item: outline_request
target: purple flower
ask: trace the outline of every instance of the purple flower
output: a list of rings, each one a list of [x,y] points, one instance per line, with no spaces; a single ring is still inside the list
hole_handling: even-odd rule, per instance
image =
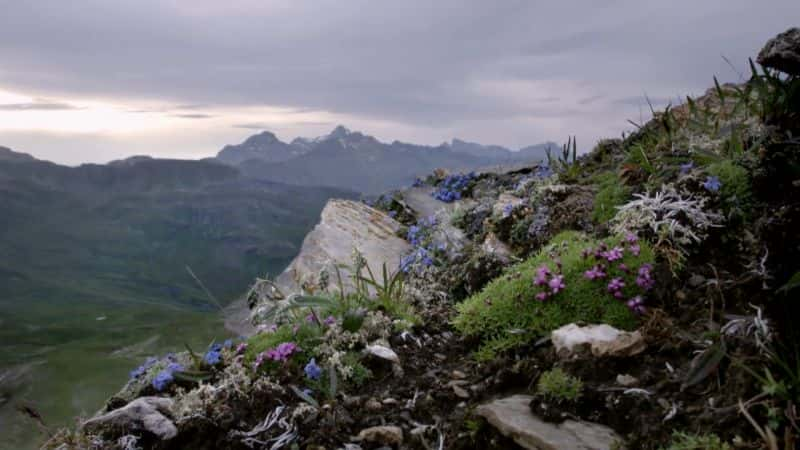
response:
[[[243,354],[246,350],[248,345],[247,342],[242,342],[238,344],[235,350],[235,353],[238,354]]]
[[[680,172],[681,174],[685,174],[689,172],[694,166],[694,161],[690,161],[688,162],[680,165]]]
[[[652,266],[651,264],[645,263],[639,268],[636,283],[638,286],[646,290],[650,289],[654,286],[655,282],[651,275]]]
[[[565,288],[565,285],[563,281],[563,275],[557,275],[552,277],[548,284],[553,294],[557,294],[557,293]]]
[[[630,270],[629,269],[626,264],[622,263],[621,262],[618,266],[619,270],[626,273]]]
[[[311,323],[315,323],[316,321],[316,319],[313,313],[309,313],[305,318],[306,322]]]
[[[635,256],[639,256],[641,249],[639,244],[633,244],[629,246],[629,251]]]
[[[620,247],[615,247],[603,253],[602,255],[607,261],[612,262],[623,258],[623,249]]]
[[[534,281],[535,284],[539,286],[543,286],[547,284],[547,278],[551,273],[548,267],[542,266],[536,269],[536,275]]]
[[[546,292],[540,292],[536,294],[535,298],[539,301],[545,301],[548,297],[548,293]]]
[[[595,266],[585,272],[584,271],[584,275],[587,279],[592,280],[599,279],[605,277],[606,275],[600,266],[595,265]]]
[[[614,278],[609,282],[607,287],[609,292],[614,293],[621,290],[625,285],[624,280],[623,282],[622,278],[617,277],[615,278]]]
[[[627,305],[631,310],[633,312],[640,315],[645,313],[646,309],[644,305],[644,302],[641,296],[636,296],[627,301]]]
[[[204,361],[209,365],[215,365],[221,362],[221,355],[220,351],[216,350],[209,350],[204,356]]]
[[[336,318],[332,315],[331,315],[324,319],[323,323],[328,326],[332,325],[336,323]]]
[[[625,236],[625,241],[630,244],[635,244],[638,240],[638,238],[636,234],[628,232]]]
[[[172,371],[168,369],[164,369],[156,375],[152,382],[152,386],[158,391],[161,392],[165,390],[174,380]]]
[[[315,358],[311,358],[304,368],[304,371],[307,377],[312,380],[317,380],[321,377],[322,373],[322,369],[315,363]]]
[[[705,182],[702,184],[704,188],[710,192],[717,192],[721,188],[722,184],[717,176],[708,176]]]
[[[296,353],[299,349],[295,343],[291,342],[285,342],[280,344],[275,348],[267,351],[266,357],[274,361],[286,361],[292,354]]]
[[[506,204],[503,208],[503,218],[506,218],[510,216],[515,208],[515,206],[516,205],[508,203],[510,204]]]

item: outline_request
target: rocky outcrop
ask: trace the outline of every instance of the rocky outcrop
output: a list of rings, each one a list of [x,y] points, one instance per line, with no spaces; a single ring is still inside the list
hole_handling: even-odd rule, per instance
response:
[[[581,421],[567,420],[560,424],[547,423],[534,416],[530,411],[530,404],[533,397],[525,395],[515,395],[511,397],[496,400],[478,407],[475,412],[484,418],[502,434],[512,439],[523,448],[531,450],[606,450],[612,448],[614,444],[622,440],[609,428],[598,424]]]
[[[769,40],[759,53],[757,59],[758,63],[763,66],[775,69],[791,75],[800,76],[800,28],[791,28]]]
[[[616,356],[621,357],[635,355],[642,352],[646,346],[644,338],[639,331],[629,332],[622,331],[605,324],[598,325],[580,326],[573,324],[569,324],[552,331],[551,339],[558,355],[569,356],[588,348],[592,355],[599,357],[608,356]]]
[[[145,431],[163,440],[171,439],[177,435],[177,429],[175,425],[168,417],[174,402],[171,398],[153,397],[141,397],[123,407],[93,418],[83,423],[82,428],[90,433],[113,437]]]
[[[401,256],[411,251],[410,245],[403,239],[396,236],[402,225],[384,213],[359,202],[344,200],[330,200],[322,211],[320,223],[307,235],[297,256],[277,279],[277,285],[286,293],[299,291],[302,285],[315,286],[319,285],[321,271],[326,270],[333,281],[335,277],[335,267],[340,267],[345,288],[351,287],[349,266],[352,266],[354,249],[361,253],[367,266],[377,275],[385,262],[390,272],[397,268]]]

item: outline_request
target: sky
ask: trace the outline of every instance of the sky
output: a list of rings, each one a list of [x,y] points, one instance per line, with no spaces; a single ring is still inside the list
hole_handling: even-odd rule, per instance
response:
[[[560,142],[575,134],[582,150],[588,150],[599,138],[614,137],[650,115],[645,96],[659,106],[706,91],[715,75],[722,81],[739,82],[748,62],[771,36],[799,23],[800,1],[685,0],[657,1],[414,0],[390,1],[360,0],[114,0],[0,1],[0,145],[63,164],[100,163],[141,153],[166,158],[199,158],[213,155],[225,144],[237,143],[262,130],[272,131],[282,140],[323,135],[340,123],[388,142],[395,140],[434,145],[455,138],[516,148],[549,140]]]

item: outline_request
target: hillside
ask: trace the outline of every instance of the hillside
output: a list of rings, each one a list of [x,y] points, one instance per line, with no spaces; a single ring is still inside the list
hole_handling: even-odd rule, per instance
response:
[[[62,430],[44,448],[76,447],[99,442],[103,448],[123,448],[123,444],[155,449],[285,447],[312,448],[517,449],[683,449],[795,448],[799,435],[795,408],[800,396],[796,295],[800,280],[800,249],[798,245],[800,170],[800,70],[800,29],[792,29],[768,43],[744,84],[719,86],[660,113],[623,139],[601,140],[589,154],[511,171],[498,169],[475,174],[436,173],[412,187],[386,193],[373,207],[332,200],[287,271],[273,280],[257,279],[248,296],[257,333],[241,340],[210,345],[201,360],[184,353],[148,360],[132,374],[126,386],[78,430]]]
[[[72,168],[25,158],[0,161],[0,206],[4,212],[0,220],[0,298],[5,309],[24,298],[63,300],[82,298],[163,302],[208,307],[209,300],[186,271],[187,264],[223,302],[241,293],[243,285],[255,275],[279,271],[296,252],[300,241],[312,224],[325,201],[332,196],[351,195],[345,192],[327,189],[295,187],[243,178],[236,169],[213,162],[143,159],[124,164],[86,165]]]

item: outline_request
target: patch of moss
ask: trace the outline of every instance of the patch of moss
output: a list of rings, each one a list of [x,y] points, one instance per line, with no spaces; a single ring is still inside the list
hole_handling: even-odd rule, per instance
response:
[[[724,442],[716,435],[712,434],[698,435],[694,435],[681,432],[673,432],[672,439],[670,445],[662,450],[733,450],[732,446]]]
[[[625,203],[630,196],[630,189],[626,187],[616,174],[612,172],[607,172],[597,176],[597,181],[599,185],[599,190],[594,199],[592,218],[596,223],[603,223],[607,222],[613,218],[617,211],[616,207]]]
[[[536,392],[551,401],[560,402],[574,402],[580,397],[583,389],[583,384],[581,380],[568,374],[559,368],[555,368],[543,373],[540,377],[537,383]]]
[[[469,298],[457,306],[458,315],[454,320],[454,326],[463,335],[480,339],[482,343],[476,355],[480,359],[490,359],[500,352],[524,345],[560,326],[574,322],[605,323],[623,329],[633,329],[637,323],[637,318],[628,308],[624,301],[642,293],[635,281],[637,268],[654,260],[652,250],[643,240],[639,240],[640,251],[638,257],[625,250],[623,259],[607,270],[608,278],[593,281],[585,278],[585,273],[599,262],[592,256],[586,257],[583,250],[596,248],[601,243],[579,232],[567,231],[559,234],[534,257],[508,268],[504,274],[491,282],[479,293]],[[536,295],[542,291],[534,283],[537,269],[545,265],[556,272],[556,259],[560,263],[565,287],[560,292],[544,301],[537,300]],[[622,291],[622,299],[617,299],[608,293],[607,284],[610,277],[620,277],[626,283]],[[610,248],[623,245],[620,237],[611,237],[602,242]],[[629,268],[628,273],[623,273],[616,268],[619,263],[623,263]]]

